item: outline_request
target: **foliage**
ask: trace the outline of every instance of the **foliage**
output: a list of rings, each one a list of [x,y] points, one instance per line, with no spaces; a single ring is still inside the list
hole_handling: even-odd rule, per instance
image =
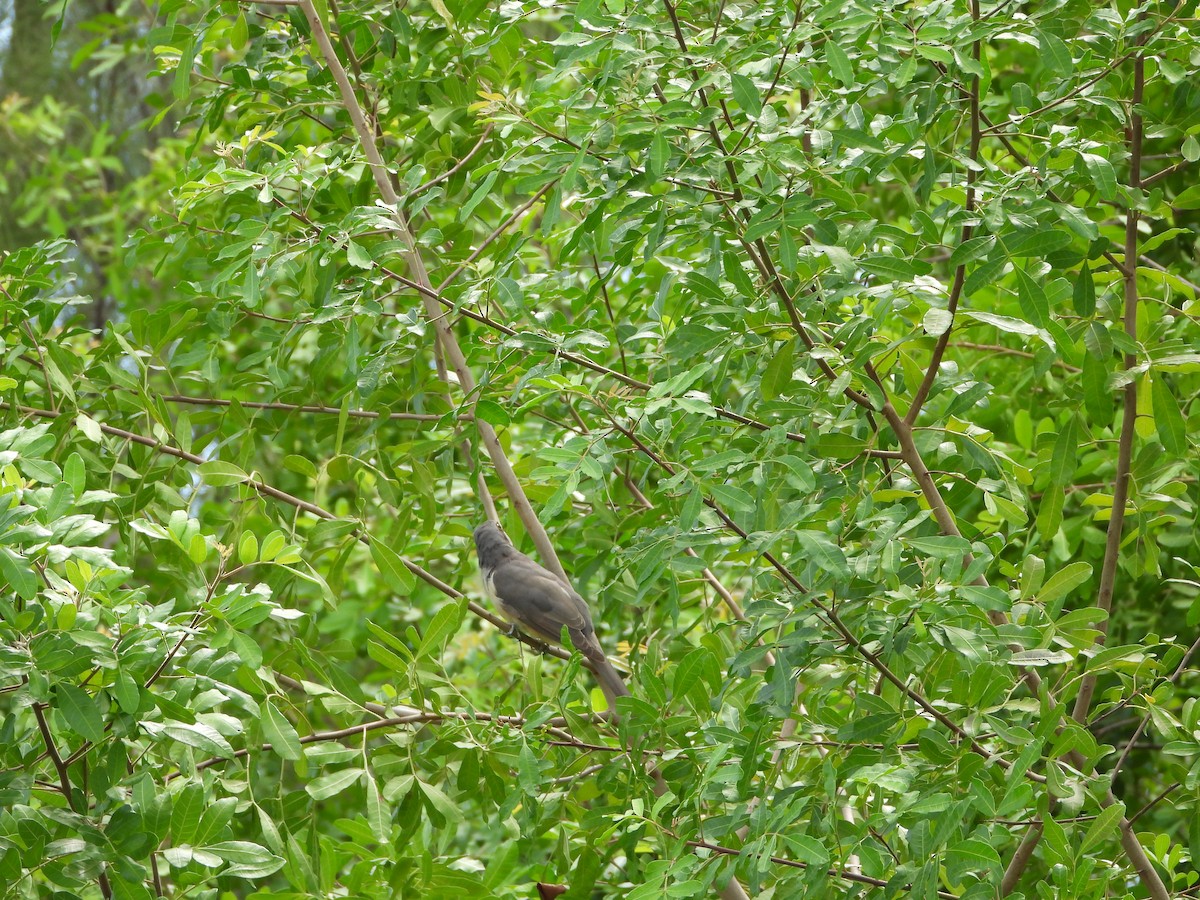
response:
[[[146,172],[83,213],[95,192],[41,196],[64,167],[104,181],[106,142],[57,149],[39,178],[1,187],[45,239],[3,249],[0,467],[0,880],[7,896],[530,896],[533,882],[567,883],[571,896],[764,896],[1141,897],[1195,889],[1200,842],[1200,716],[1193,642],[1200,619],[1195,429],[1200,128],[1195,4],[711,3],[305,3],[163,7],[154,29],[128,40],[154,48],[159,85],[181,132],[148,152]],[[488,485],[516,542],[533,550],[485,445],[491,427],[632,688],[612,721],[579,658],[538,654],[504,636],[467,601],[481,593],[469,537]],[[97,324],[71,276],[88,241],[117,307]],[[58,113],[12,102],[15,138],[38,142]],[[400,203],[390,208],[354,124],[360,107]],[[472,390],[421,302],[438,304],[478,385]],[[322,46],[328,29],[355,101]]]

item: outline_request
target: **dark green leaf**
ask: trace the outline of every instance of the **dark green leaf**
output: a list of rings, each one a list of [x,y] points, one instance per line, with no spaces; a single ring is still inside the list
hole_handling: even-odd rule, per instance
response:
[[[102,715],[95,699],[85,690],[73,685],[62,683],[56,687],[57,707],[72,730],[89,741],[98,742],[104,738],[104,725]]]

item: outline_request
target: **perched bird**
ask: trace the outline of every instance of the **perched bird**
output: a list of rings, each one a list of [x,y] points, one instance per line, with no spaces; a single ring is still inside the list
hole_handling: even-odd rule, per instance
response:
[[[491,521],[478,525],[473,532],[483,583],[502,615],[527,634],[549,643],[561,644],[561,631],[565,625],[572,644],[590,663],[611,710],[615,711],[615,697],[630,695],[624,683],[607,658],[597,639],[588,607],[580,595],[548,570],[515,548],[503,531]]]

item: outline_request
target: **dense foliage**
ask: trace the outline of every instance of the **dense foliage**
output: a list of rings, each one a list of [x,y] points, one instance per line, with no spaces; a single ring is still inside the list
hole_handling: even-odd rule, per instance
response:
[[[274,0],[110,11],[62,26],[96,34],[73,54],[82,79],[154,52],[127,87],[143,120],[133,131],[55,96],[0,98],[8,112],[0,195],[21,222],[0,252],[0,880],[4,897],[531,897],[535,881],[566,884],[571,896],[1161,897],[1200,889],[1200,679],[1193,654],[1200,617],[1197,464],[1200,98],[1195,2],[893,2],[579,4]],[[612,718],[578,654],[540,652],[505,636],[482,595],[469,535],[490,504],[520,547],[554,547],[632,689]]]

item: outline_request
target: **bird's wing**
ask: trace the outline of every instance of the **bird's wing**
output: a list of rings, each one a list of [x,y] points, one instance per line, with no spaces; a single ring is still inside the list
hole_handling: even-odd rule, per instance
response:
[[[522,556],[507,559],[491,573],[491,588],[503,612],[517,624],[545,639],[558,643],[564,624],[575,638],[576,633],[582,636],[591,634],[593,629],[589,611],[581,597],[556,577],[532,560]]]

